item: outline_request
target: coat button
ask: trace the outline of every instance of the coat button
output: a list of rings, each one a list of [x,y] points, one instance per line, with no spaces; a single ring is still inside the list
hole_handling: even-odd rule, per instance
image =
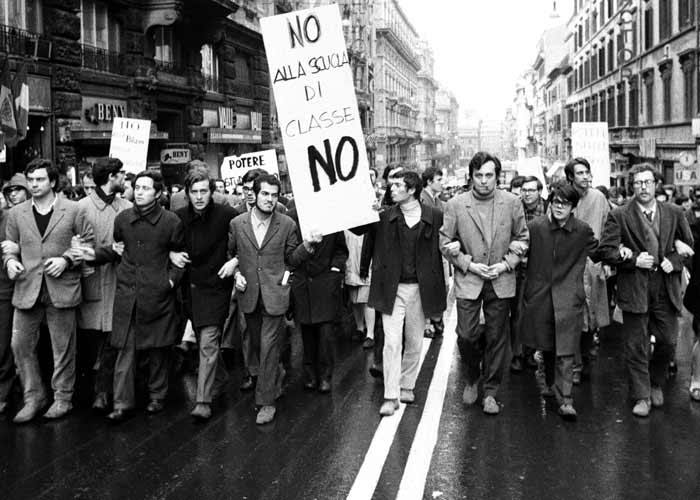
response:
[[[258,271],[262,271],[262,267],[258,267],[257,269]]]

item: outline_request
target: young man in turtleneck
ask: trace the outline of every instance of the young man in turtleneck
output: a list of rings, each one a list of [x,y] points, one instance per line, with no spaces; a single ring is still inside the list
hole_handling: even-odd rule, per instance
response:
[[[378,223],[354,229],[357,234],[368,232],[367,243],[372,250],[372,282],[370,286],[369,305],[382,313],[384,336],[383,361],[384,389],[384,401],[380,409],[381,416],[391,416],[399,407],[399,401],[409,404],[415,402],[414,389],[419,367],[425,318],[439,314],[446,308],[446,295],[441,256],[439,249],[439,229],[442,224],[442,212],[419,202],[422,185],[421,179],[416,172],[401,172],[390,178],[389,187],[393,205],[382,212]]]
[[[447,205],[440,241],[443,253],[455,267],[455,288],[458,312],[458,345],[467,365],[467,381],[462,400],[468,405],[475,403],[478,397],[478,386],[483,374],[483,411],[493,416],[501,411],[496,396],[500,385],[505,358],[508,332],[506,328],[511,299],[515,296],[516,278],[514,271],[530,241],[522,203],[518,197],[495,188],[502,168],[499,159],[487,153],[479,152],[470,160],[469,173],[474,189],[450,200]],[[480,328],[479,321],[482,308],[485,319],[484,329]]]

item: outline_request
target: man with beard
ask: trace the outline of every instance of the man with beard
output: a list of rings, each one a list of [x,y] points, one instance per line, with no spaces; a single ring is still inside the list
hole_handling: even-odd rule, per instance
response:
[[[117,263],[109,261],[95,268],[95,272],[83,277],[83,301],[78,310],[79,343],[83,344],[79,350],[79,360],[82,352],[91,354],[88,360],[90,366],[96,365],[94,386],[95,396],[92,409],[102,412],[109,408],[112,391],[113,374],[117,351],[111,346],[109,338],[112,330],[113,309],[116,286],[116,273]],[[122,162],[116,158],[101,157],[96,160],[90,177],[95,183],[94,189],[84,198],[78,202],[94,229],[96,253],[104,252],[104,248],[111,249],[113,241],[114,221],[118,214],[131,207],[132,203],[117,196],[123,189],[125,174]],[[87,254],[86,260],[97,260],[102,262],[106,260],[104,254],[96,257]],[[84,349],[88,345],[93,349]]]

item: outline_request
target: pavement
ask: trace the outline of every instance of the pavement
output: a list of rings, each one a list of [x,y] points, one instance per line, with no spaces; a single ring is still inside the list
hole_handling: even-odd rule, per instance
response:
[[[552,403],[539,396],[532,371],[506,375],[499,399],[503,406],[500,416],[485,416],[478,405],[466,408],[461,401],[464,379],[455,341],[455,314],[450,308],[444,338],[425,342],[424,357],[416,388],[416,403],[402,406],[395,416],[383,419],[377,413],[383,397],[382,384],[367,373],[373,355],[345,338],[341,339],[331,395],[303,392],[301,377],[301,347],[299,339],[293,340],[293,369],[273,423],[256,427],[253,394],[239,392],[240,364],[234,365],[226,392],[216,402],[212,419],[202,425],[191,418],[196,380],[191,374],[173,380],[165,412],[149,417],[141,409],[123,425],[115,426],[89,412],[89,393],[79,391],[77,408],[68,418],[56,422],[38,421],[22,426],[0,421],[0,499],[343,499],[700,499],[700,403],[691,402],[687,393],[692,335],[687,318],[682,319],[678,345],[679,372],[665,388],[666,404],[647,419],[634,418],[628,398],[619,327],[614,326],[601,333],[601,345],[590,380],[575,388],[574,401],[579,414],[577,423],[563,422]]]

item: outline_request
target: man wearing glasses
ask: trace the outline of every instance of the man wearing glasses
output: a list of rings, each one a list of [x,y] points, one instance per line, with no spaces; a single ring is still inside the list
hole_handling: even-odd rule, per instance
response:
[[[593,340],[594,332],[610,323],[606,281],[606,271],[601,264],[594,264],[589,258],[584,275],[584,288],[586,296],[584,321],[580,345],[576,353],[576,364],[574,368],[574,384],[580,383],[581,379],[589,376],[591,351],[593,347]],[[596,239],[600,239],[603,227],[610,211],[610,207],[605,196],[599,191],[591,187],[592,179],[590,163],[584,158],[579,157],[571,160],[565,165],[565,172],[567,179],[581,196],[573,214],[576,218],[588,224],[592,229]]]
[[[618,268],[618,305],[623,312],[623,327],[627,368],[634,416],[648,417],[651,407],[661,407],[664,401],[662,387],[666,380],[668,366],[674,355],[674,335],[676,328],[676,317],[682,308],[681,287],[682,256],[677,252],[674,240],[678,239],[689,246],[693,245],[692,233],[681,208],[669,203],[657,202],[655,198],[655,169],[649,164],[639,164],[629,170],[629,184],[633,190],[633,198],[627,205],[613,209],[606,223],[600,247],[600,251],[603,261]],[[656,337],[655,352],[650,353],[650,334]]]

